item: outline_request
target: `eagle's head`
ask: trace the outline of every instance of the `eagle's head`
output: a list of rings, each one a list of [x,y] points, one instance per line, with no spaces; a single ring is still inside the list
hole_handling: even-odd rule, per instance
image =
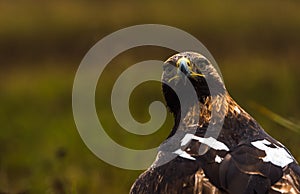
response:
[[[198,101],[203,103],[208,96],[221,95],[226,94],[226,89],[222,79],[218,72],[208,59],[202,55],[198,53],[192,52],[183,52],[174,55],[165,61],[163,68],[162,83],[163,92],[168,108],[169,106],[170,111],[176,115],[180,110],[180,106],[186,106],[190,106],[189,100],[180,105],[178,98],[175,92],[167,85],[172,85],[177,88],[181,91],[185,90],[187,82],[188,80],[192,84],[196,92],[198,97]],[[187,91],[186,95],[188,96],[189,92]]]

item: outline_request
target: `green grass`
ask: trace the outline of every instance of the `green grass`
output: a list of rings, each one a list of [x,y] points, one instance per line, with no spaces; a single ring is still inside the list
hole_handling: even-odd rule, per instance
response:
[[[77,67],[87,50],[99,39],[115,30],[135,24],[152,23],[161,23],[175,26],[190,32],[206,45],[218,62],[228,90],[241,106],[251,113],[269,133],[288,147],[300,162],[300,148],[299,134],[289,129],[260,111],[259,108],[251,106],[251,101],[261,105],[282,118],[296,124],[300,123],[299,96],[300,71],[299,64],[300,5],[297,1],[247,2],[228,1],[226,5],[218,1],[210,2],[192,1],[184,4],[178,3],[147,1],[131,3],[119,2],[91,2],[79,1],[63,1],[39,2],[32,1],[0,2],[0,53],[1,57],[0,72],[0,124],[0,193],[128,193],[130,186],[141,172],[120,169],[105,163],[90,152],[79,136],[72,116],[72,86]],[[172,51],[151,47],[141,47],[124,52],[111,62],[100,80],[106,83],[101,87],[97,87],[96,98],[96,105],[99,115],[106,114],[101,119],[109,135],[120,144],[131,148],[142,149],[158,146],[168,134],[172,121],[169,115],[164,127],[152,135],[144,137],[133,135],[123,130],[116,122],[110,109],[110,92],[114,81],[123,70],[139,61],[153,59],[165,59],[171,55]],[[148,106],[151,101],[162,99],[159,83],[148,82],[137,87],[131,97],[130,106],[133,116],[139,121],[144,122],[149,119]]]

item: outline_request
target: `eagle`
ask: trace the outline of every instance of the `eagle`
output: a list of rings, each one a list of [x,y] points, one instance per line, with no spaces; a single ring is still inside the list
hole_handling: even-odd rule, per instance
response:
[[[162,89],[166,105],[174,117],[174,125],[165,141],[160,145],[156,159],[146,171],[140,175],[131,188],[130,194],[196,194],[200,193],[207,194],[241,194],[290,193],[295,194],[300,192],[300,168],[297,162],[286,147],[266,133],[256,120],[238,105],[229,94],[219,73],[209,60],[204,56],[195,52],[182,52],[172,56],[163,63]],[[196,94],[196,99],[192,98],[191,92],[188,88],[189,82]],[[182,101],[178,95],[178,90],[187,96]]]

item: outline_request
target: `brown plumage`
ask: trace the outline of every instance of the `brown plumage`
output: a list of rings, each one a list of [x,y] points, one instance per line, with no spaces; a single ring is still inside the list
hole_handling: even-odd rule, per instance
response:
[[[219,74],[210,62],[203,56],[197,53],[185,52],[172,56],[165,62],[162,80],[163,93],[168,107],[174,116],[174,126],[167,140],[161,144],[156,160],[151,167],[140,176],[133,185],[130,194],[169,193],[215,193],[246,194],[257,193],[300,193],[300,168],[290,152],[280,143],[267,134],[257,122],[230,97]],[[197,95],[197,100],[191,98],[188,92],[186,79],[190,81]],[[186,94],[186,98],[180,101],[176,93],[171,88],[181,91]],[[179,69],[184,75],[180,74]]]

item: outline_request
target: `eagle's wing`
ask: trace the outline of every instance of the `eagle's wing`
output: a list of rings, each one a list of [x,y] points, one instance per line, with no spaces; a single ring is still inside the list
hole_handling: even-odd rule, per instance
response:
[[[241,145],[236,148],[226,155],[223,160],[220,164],[219,169],[219,174],[220,186],[225,189],[230,193],[238,194],[247,193],[300,193],[299,188],[299,175],[295,176],[299,168],[294,162],[287,164],[285,167],[283,162],[282,166],[271,158],[270,153],[260,150],[255,147],[251,145]],[[277,160],[283,161],[287,159],[283,154],[280,158],[279,154]],[[276,150],[274,151],[281,152]]]
[[[221,191],[214,186],[205,175],[202,169],[199,169],[199,164],[181,157],[176,157],[175,159],[166,164],[154,168],[150,168],[142,174],[140,176],[133,185],[131,189],[130,194],[196,194],[200,193],[207,194],[218,194],[227,193]]]

